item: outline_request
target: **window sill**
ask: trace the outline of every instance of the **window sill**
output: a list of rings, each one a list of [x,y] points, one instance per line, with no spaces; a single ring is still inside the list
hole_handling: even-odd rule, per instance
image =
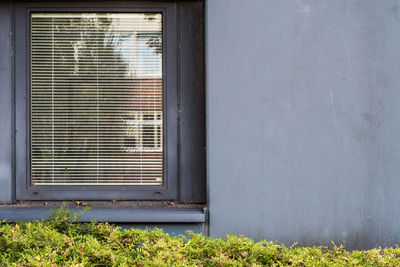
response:
[[[114,203],[107,201],[93,201],[87,203],[93,208],[87,212],[77,221],[84,222],[89,222],[92,220],[114,223],[206,223],[206,209],[203,205],[183,204],[170,205],[166,202],[150,201],[137,201],[133,202],[127,201]],[[36,202],[32,201],[8,205],[0,205],[0,220],[15,221],[29,221],[45,219],[49,218],[51,209],[57,208],[61,202]],[[69,209],[73,212],[83,208],[73,202],[68,202],[71,203]]]

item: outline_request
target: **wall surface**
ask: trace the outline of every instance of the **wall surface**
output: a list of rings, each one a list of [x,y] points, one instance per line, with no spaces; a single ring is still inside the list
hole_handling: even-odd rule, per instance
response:
[[[12,13],[11,5],[5,1],[6,2],[0,2],[0,80],[0,130],[1,128],[0,137],[0,202],[11,202],[13,193],[12,186],[13,167],[12,166],[13,162],[12,157],[13,141],[12,137],[13,109],[13,85],[12,68],[13,70],[12,28],[11,17]]]
[[[400,1],[353,0],[322,1],[318,0],[207,0],[207,98],[208,182],[210,213],[210,232],[212,236],[222,236],[228,233],[243,234],[258,239],[277,240],[289,243],[312,244],[330,244],[330,239],[353,248],[393,245],[400,242],[400,18]]]

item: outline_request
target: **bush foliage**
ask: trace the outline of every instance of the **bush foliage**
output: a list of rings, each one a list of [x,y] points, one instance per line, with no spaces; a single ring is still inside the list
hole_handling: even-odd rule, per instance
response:
[[[208,237],[188,232],[188,236],[170,236],[159,229],[149,230],[132,229],[128,230],[122,230],[107,223],[99,223],[94,221],[90,223],[75,223],[81,214],[72,214],[64,207],[53,212],[50,220],[43,221],[10,223],[2,221],[0,228],[0,266],[7,266],[400,266],[400,248],[380,248],[363,251],[348,251],[342,246],[335,245],[331,248],[321,246],[307,247],[287,246],[266,241],[255,242],[251,239],[232,235],[227,235],[225,239]]]

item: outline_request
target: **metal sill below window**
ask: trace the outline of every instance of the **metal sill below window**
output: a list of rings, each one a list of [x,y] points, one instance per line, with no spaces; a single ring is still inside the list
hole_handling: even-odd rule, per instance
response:
[[[110,207],[103,205],[93,205],[91,210],[87,211],[78,221],[83,222],[90,222],[92,219],[100,222],[121,223],[206,223],[206,209],[198,205],[179,205],[178,207],[162,206],[148,206],[148,205],[140,207],[136,205],[130,207],[125,205],[110,205]],[[13,205],[0,205],[0,220],[13,221],[27,221],[40,220],[49,218],[51,208],[56,208],[46,205],[31,205],[33,206],[15,204]],[[77,210],[81,208],[73,207],[68,208],[73,212],[79,211]]]

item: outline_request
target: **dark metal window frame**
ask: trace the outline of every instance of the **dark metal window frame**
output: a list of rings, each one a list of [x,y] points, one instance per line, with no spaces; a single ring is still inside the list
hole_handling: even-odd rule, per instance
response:
[[[16,116],[15,120],[16,134],[15,140],[16,178],[16,200],[72,200],[76,199],[95,200],[163,200],[167,199],[190,203],[198,203],[205,202],[205,151],[204,62],[203,5],[202,1],[136,1],[116,2],[108,1],[84,2],[63,1],[59,2],[17,2],[15,6],[15,76]],[[162,186],[31,186],[30,181],[30,74],[30,56],[29,51],[30,15],[34,12],[161,12],[163,16],[163,60],[164,138],[164,182]],[[187,115],[181,116],[185,110]]]

